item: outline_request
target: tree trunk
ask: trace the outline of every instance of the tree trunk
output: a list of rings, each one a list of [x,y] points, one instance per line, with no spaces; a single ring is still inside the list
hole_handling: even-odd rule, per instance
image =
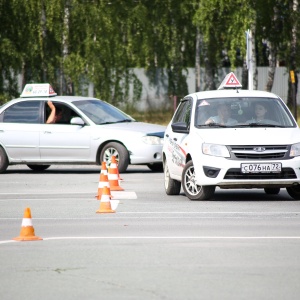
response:
[[[196,41],[196,45],[195,62],[195,84],[196,92],[200,91],[200,55],[201,41],[201,37],[198,26],[197,28]]]
[[[273,85],[275,75],[276,67],[276,53],[275,48],[274,48],[272,43],[270,42],[268,42],[269,56],[269,63],[268,74],[268,78],[267,83],[265,89],[266,91],[271,92]]]

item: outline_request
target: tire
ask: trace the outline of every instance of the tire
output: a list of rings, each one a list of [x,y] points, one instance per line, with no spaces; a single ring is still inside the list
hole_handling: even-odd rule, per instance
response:
[[[180,194],[181,186],[181,182],[178,181],[171,178],[170,175],[168,167],[166,161],[163,166],[164,166],[164,182],[165,190],[167,195],[178,195]]]
[[[185,193],[187,197],[191,200],[206,200],[210,199],[213,195],[215,191],[215,186],[204,186],[196,185],[195,182],[195,173],[194,169],[193,162],[190,160],[185,166],[183,170],[182,177],[182,186]]]
[[[6,154],[3,148],[1,146],[0,149],[0,173],[4,173],[6,170],[9,164],[9,162]]]
[[[280,188],[264,188],[265,193],[269,195],[275,195],[279,194],[280,190]]]
[[[51,166],[49,165],[27,165],[28,167],[34,171],[39,171],[37,172],[43,171],[49,168]]]
[[[295,200],[300,200],[300,185],[296,185],[298,186],[287,187],[286,189],[289,195]]]
[[[111,157],[114,155],[118,163],[118,169],[119,173],[122,173],[126,171],[129,164],[129,154],[127,150],[122,144],[115,142],[110,142],[104,146],[100,154],[100,163],[102,162],[106,162],[107,166],[109,166],[111,162]]]
[[[155,163],[151,164],[147,164],[147,167],[151,170],[155,172],[163,172],[163,164],[161,163]]]

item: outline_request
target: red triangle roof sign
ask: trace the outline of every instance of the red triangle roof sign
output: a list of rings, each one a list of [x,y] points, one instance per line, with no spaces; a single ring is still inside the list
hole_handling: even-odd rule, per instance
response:
[[[241,88],[242,86],[241,84],[233,72],[230,73],[226,75],[226,76],[219,87],[218,90],[222,89],[231,88]]]

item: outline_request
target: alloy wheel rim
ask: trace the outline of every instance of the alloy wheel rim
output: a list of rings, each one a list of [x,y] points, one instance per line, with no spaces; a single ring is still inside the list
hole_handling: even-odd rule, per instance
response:
[[[197,195],[201,191],[202,187],[196,184],[196,182],[194,168],[193,166],[192,166],[188,168],[185,174],[185,186],[190,195]]]

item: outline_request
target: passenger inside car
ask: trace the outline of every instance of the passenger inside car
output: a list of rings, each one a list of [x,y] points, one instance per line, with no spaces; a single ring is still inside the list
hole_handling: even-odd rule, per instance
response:
[[[48,101],[47,103],[51,111],[46,121],[47,124],[53,124],[58,122],[62,119],[63,113],[62,109],[60,107],[56,107],[52,102],[53,101]]]
[[[246,121],[247,124],[253,123],[257,123],[272,124],[276,123],[275,121],[268,118],[268,110],[265,104],[261,102],[259,102],[255,104],[254,113],[255,114],[253,118],[249,120]]]

